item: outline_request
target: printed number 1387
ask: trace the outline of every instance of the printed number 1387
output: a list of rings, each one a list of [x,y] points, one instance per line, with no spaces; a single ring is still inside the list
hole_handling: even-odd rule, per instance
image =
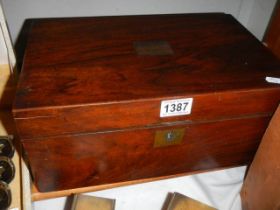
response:
[[[168,112],[173,112],[177,111],[178,112],[185,111],[189,102],[183,102],[185,103],[171,104],[166,104],[168,105],[164,106],[165,110],[168,114]]]
[[[185,98],[185,99],[167,100],[162,101],[161,104],[160,117],[176,116],[181,115],[187,115],[191,113],[192,103],[193,99],[191,98]]]

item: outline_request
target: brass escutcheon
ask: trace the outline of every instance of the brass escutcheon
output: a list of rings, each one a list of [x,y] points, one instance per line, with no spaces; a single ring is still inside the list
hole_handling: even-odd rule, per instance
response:
[[[155,147],[161,147],[166,146],[177,145],[181,143],[182,142],[185,131],[185,129],[183,128],[181,129],[164,130],[156,131],[155,135],[154,146]]]

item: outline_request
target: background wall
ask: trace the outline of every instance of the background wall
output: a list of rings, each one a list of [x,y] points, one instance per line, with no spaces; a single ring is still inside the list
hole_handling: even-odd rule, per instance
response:
[[[276,0],[82,0],[84,1],[75,0],[2,0],[3,7],[6,14],[7,19],[12,38],[15,43],[16,39],[23,22],[25,18],[40,17],[92,16],[113,15],[138,14],[151,14],[174,13],[185,13],[208,12],[223,12],[231,14],[236,18],[256,36],[257,38],[262,39],[264,33]]]
[[[5,21],[3,16],[2,9],[0,6],[0,65],[3,64],[7,64],[8,62],[8,57],[6,45],[4,39],[4,37],[2,27],[2,23]]]
[[[8,59],[6,46],[4,40],[3,34],[1,33],[1,29],[0,32],[0,65],[2,64],[6,64],[8,63]]]

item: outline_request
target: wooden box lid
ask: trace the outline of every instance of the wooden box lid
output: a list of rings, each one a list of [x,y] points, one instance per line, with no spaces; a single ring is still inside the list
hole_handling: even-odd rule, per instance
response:
[[[246,116],[272,114],[280,100],[280,85],[268,83],[265,76],[280,77],[280,65],[278,61],[267,48],[263,45],[231,16],[220,13],[207,14],[150,15],[138,16],[100,17],[40,19],[33,20],[13,110],[20,135],[25,139],[58,134],[101,131],[129,127],[146,126],[161,123],[185,121],[214,120]],[[162,100],[184,98],[193,97],[192,111],[190,115],[171,117],[160,117],[160,106]]]

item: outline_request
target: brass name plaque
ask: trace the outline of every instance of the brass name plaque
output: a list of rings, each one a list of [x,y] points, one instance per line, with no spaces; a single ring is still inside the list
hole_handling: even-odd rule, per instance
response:
[[[155,147],[162,147],[166,146],[177,145],[181,143],[183,139],[185,131],[184,127],[183,129],[179,129],[165,130],[156,131],[155,135],[154,146]]]
[[[155,40],[151,41],[138,41],[134,42],[134,48],[138,55],[151,55],[149,56],[158,55],[170,55],[174,54],[174,53],[171,47],[167,41],[158,40]]]

